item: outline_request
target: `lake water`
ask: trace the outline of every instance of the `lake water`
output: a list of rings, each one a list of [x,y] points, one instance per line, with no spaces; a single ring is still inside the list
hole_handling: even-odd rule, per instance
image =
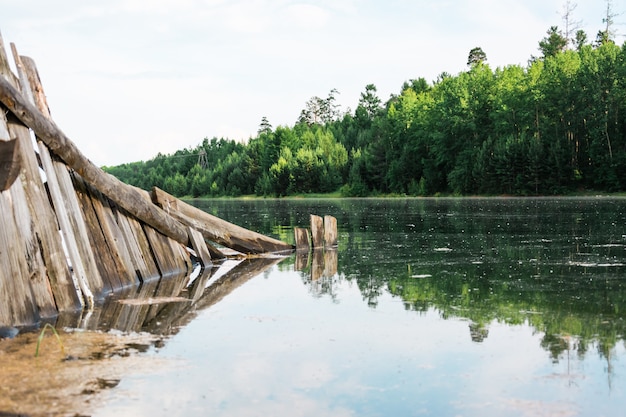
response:
[[[622,413],[626,402],[626,199],[597,198],[467,199],[225,200],[194,202],[198,207],[237,224],[292,242],[293,226],[308,226],[310,213],[336,216],[339,230],[339,248],[325,252],[225,266],[217,275],[205,277],[194,310],[185,312],[183,321],[169,321],[169,336],[141,354],[154,359],[155,366],[148,371],[130,373],[104,394],[104,405],[91,413],[96,416],[479,416],[614,416]],[[231,276],[223,271],[231,266],[244,270]],[[146,330],[163,328],[159,318]]]

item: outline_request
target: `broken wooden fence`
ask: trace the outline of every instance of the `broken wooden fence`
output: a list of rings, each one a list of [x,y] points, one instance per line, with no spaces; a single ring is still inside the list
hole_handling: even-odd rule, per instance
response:
[[[95,166],[53,122],[34,61],[18,54],[14,44],[10,44],[17,75],[10,68],[3,41],[0,35],[0,325],[29,325],[64,311],[74,311],[93,307],[96,301],[115,291],[172,275],[192,272],[191,251],[199,257],[204,266],[211,266],[210,256],[223,257],[223,252],[213,245],[206,246],[207,240],[250,254],[292,250],[292,246],[240,228],[218,219],[199,218],[181,202],[155,189],[152,194],[124,184]]]

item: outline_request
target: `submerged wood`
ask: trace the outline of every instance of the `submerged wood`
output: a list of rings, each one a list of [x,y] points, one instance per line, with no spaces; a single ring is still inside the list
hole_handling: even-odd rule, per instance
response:
[[[54,122],[46,118],[36,107],[26,100],[16,88],[4,78],[0,76],[0,100],[23,124],[32,129],[37,136],[58,156],[84,179],[124,209],[135,217],[158,230],[165,235],[187,246],[189,240],[186,228],[162,210],[144,199],[136,189],[125,184],[116,178],[104,172],[79,151],[76,145],[58,128]]]
[[[231,223],[209,214],[178,199],[154,186],[152,193],[153,201],[179,221],[201,232],[206,239],[235,250],[245,254],[257,254],[269,252],[280,252],[293,250],[293,246],[279,240],[249,230]]]

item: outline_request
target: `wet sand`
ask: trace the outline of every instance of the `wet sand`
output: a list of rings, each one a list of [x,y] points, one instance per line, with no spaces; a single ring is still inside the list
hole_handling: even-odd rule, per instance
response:
[[[24,415],[33,416],[70,416],[89,415],[98,407],[103,406],[102,392],[118,385],[121,378],[139,372],[147,374],[166,365],[159,359],[150,353],[163,344],[163,337],[145,333],[136,333],[124,334],[116,331],[104,332],[82,331],[59,331],[62,347],[51,330],[47,329],[39,348],[39,355],[35,357],[39,332],[20,334],[14,338],[0,340],[0,416]]]

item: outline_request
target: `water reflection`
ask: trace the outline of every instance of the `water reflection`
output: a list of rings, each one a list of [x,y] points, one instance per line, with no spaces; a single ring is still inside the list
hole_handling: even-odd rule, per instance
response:
[[[191,276],[186,274],[148,281],[137,287],[128,288],[106,299],[95,309],[84,314],[64,313],[58,317],[55,324],[56,328],[65,328],[107,332],[113,330],[125,333],[139,333],[144,332],[164,336],[168,336],[176,333],[196,316],[198,312],[209,307],[218,302],[250,279],[261,274],[285,258],[281,256],[268,256],[240,260],[228,260],[211,268],[203,269],[198,266]]]
[[[344,279],[357,285],[366,304],[375,309],[384,292],[401,299],[406,310],[424,313],[434,307],[443,318],[464,318],[470,322],[468,336],[480,343],[489,337],[489,325],[495,321],[512,325],[528,324],[545,335],[540,344],[556,362],[571,353],[583,355],[591,348],[609,359],[611,350],[624,339],[626,328],[626,200],[619,198],[565,198],[493,199],[477,198],[473,199],[441,199],[278,201],[271,200],[232,205],[227,202],[211,202],[213,213],[233,220],[246,219],[248,226],[269,233],[280,234],[290,227],[306,224],[309,213],[321,212],[336,216],[340,233],[337,263],[323,259],[327,253],[312,253],[312,260],[297,255],[294,266],[315,296],[336,294],[335,285]],[[254,212],[271,212],[274,216],[255,219]],[[334,266],[325,271],[326,264]]]

